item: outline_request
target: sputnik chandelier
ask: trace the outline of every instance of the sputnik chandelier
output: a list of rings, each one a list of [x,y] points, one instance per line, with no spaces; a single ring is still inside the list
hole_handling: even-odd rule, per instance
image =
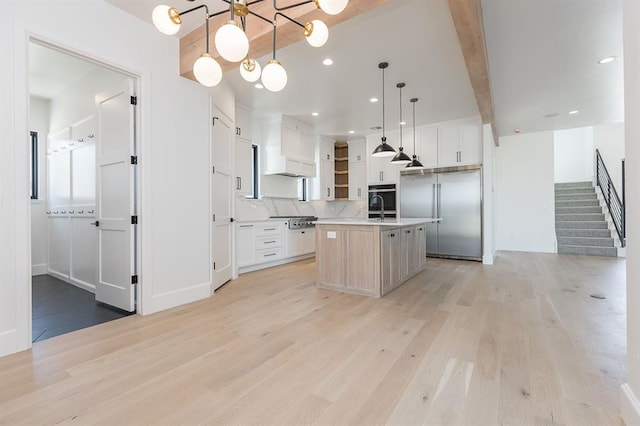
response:
[[[221,0],[229,4],[229,8],[222,11],[210,14],[207,5],[203,4],[181,12],[172,6],[160,5],[155,7],[152,14],[153,23],[160,32],[169,35],[176,34],[180,28],[183,16],[196,10],[204,9],[206,38],[205,52],[193,64],[194,77],[204,86],[210,87],[218,85],[222,78],[222,69],[220,65],[209,52],[209,19],[229,12],[231,18],[216,31],[214,41],[217,52],[224,59],[230,62],[240,62],[240,73],[243,79],[249,82],[256,82],[260,77],[264,87],[273,92],[280,92],[287,85],[287,73],[281,63],[276,60],[276,44],[277,18],[282,17],[301,27],[306,40],[312,47],[322,47],[328,39],[328,26],[322,21],[317,19],[303,24],[283,13],[284,11],[311,3],[329,15],[337,15],[346,8],[349,0],[306,0],[282,7],[278,7],[277,0],[273,0],[274,15],[272,19],[266,18],[250,10],[251,5],[265,1],[263,0]],[[262,69],[255,58],[249,57],[249,40],[245,32],[248,14],[273,25],[273,56]],[[236,16],[240,18],[240,25],[235,21]]]

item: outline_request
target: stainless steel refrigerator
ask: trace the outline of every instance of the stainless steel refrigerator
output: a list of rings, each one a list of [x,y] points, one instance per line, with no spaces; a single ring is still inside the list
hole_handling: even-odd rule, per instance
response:
[[[444,168],[402,171],[400,179],[400,216],[405,217],[441,217],[441,222],[427,224],[427,256],[476,260],[482,261],[482,179],[481,166],[461,166]]]

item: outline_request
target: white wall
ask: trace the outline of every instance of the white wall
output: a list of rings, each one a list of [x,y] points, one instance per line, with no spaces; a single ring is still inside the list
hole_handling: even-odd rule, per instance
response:
[[[121,90],[123,83],[129,78],[125,75],[105,68],[100,67],[89,74],[74,82],[74,84],[61,92],[51,100],[51,110],[50,125],[51,133],[57,132],[76,123],[92,114],[97,114],[97,110],[95,102],[95,95],[99,93]]]
[[[46,165],[47,135],[49,131],[50,103],[47,99],[31,96],[29,106],[30,110],[29,115],[29,130],[38,132],[38,199],[31,201],[31,253],[32,275],[45,274],[47,269],[47,245],[46,222]]]
[[[616,189],[620,194],[622,182],[622,169],[621,160],[625,158],[625,127],[624,123],[617,123],[604,125],[594,126],[593,132],[594,142],[594,149],[597,148],[599,150],[605,164]]]
[[[150,25],[100,0],[80,0],[60,2],[10,0],[3,2],[3,23],[0,27],[0,57],[8,59],[0,62],[0,127],[4,130],[0,143],[0,242],[0,333],[0,356],[29,348],[31,344],[30,275],[30,204],[28,194],[28,149],[25,143],[28,133],[27,47],[30,35],[141,76],[139,89],[140,195],[140,311],[145,314],[210,296],[209,144],[209,92],[199,84],[179,77],[179,42],[177,38],[161,35]]]
[[[505,137],[501,137],[496,152],[495,212],[496,216],[496,250],[542,252],[555,253],[554,178],[554,155],[553,132],[547,131]]]
[[[495,170],[495,155],[496,147],[491,124],[484,124],[483,127],[483,264],[493,264],[495,256],[495,248],[494,205],[495,201],[494,192]]]
[[[640,239],[640,193],[637,189],[640,185],[640,145],[636,142],[640,140],[640,85],[640,30],[640,3],[636,0],[625,0],[623,18],[625,109],[625,147],[627,163],[627,179],[629,186],[634,189],[627,192],[627,263],[627,360],[626,364],[627,382],[622,387],[621,409],[623,421],[628,425],[640,425],[640,359],[640,311],[637,307],[640,303]]]
[[[592,181],[594,172],[594,150],[593,127],[582,127],[564,130],[559,130],[554,132],[554,146],[555,182],[577,182]]]

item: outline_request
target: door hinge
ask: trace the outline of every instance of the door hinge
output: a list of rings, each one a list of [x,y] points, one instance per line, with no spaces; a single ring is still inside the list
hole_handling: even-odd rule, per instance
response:
[[[212,173],[215,174],[215,166],[213,166],[212,169]]]
[[[138,276],[136,275],[132,275],[131,278],[131,284],[137,284],[138,282]]]
[[[137,96],[132,96],[131,95],[130,100],[131,105],[136,105],[138,104],[138,100]]]
[[[131,159],[130,160],[132,165],[137,165],[138,163],[138,157],[136,156],[131,156]]]
[[[137,225],[138,223],[138,217],[137,215],[133,215],[132,217],[131,215],[131,224],[133,224]]]
[[[216,264],[214,261],[213,266],[214,271],[216,268]]]
[[[217,215],[213,214],[213,222],[217,221],[216,220],[216,216]]]

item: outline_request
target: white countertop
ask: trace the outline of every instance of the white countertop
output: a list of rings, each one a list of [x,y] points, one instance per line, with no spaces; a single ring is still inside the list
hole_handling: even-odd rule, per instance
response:
[[[408,226],[441,221],[441,218],[386,218],[382,223],[380,219],[372,218],[334,218],[332,219],[320,219],[314,222],[315,224],[324,225],[357,225],[380,226]]]

